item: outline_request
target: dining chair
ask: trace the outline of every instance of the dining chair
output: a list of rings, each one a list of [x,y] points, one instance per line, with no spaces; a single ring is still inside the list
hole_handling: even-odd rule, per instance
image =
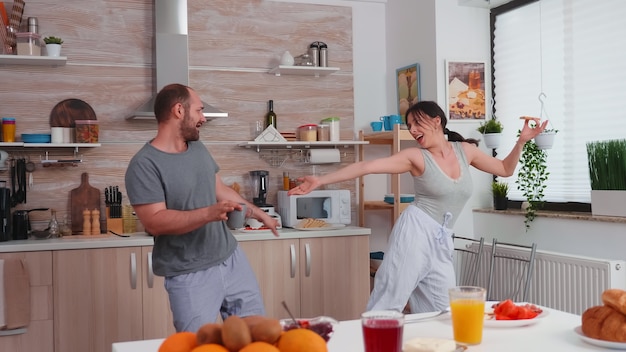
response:
[[[479,274],[481,266],[481,262],[483,253],[484,238],[477,239],[464,237],[453,234],[454,247],[455,251],[454,265],[457,282],[457,285],[470,286],[478,286]]]
[[[491,251],[491,260],[488,278],[487,300],[496,301],[500,301],[506,299],[511,299],[516,302],[526,302],[531,284],[534,270],[535,258],[537,245],[534,243],[527,245],[515,244],[497,241],[497,239],[493,239]]]

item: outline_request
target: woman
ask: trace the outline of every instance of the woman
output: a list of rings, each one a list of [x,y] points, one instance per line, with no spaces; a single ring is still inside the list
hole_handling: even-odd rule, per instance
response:
[[[448,289],[456,285],[452,257],[453,252],[452,227],[471,194],[473,186],[469,170],[470,165],[485,172],[499,176],[512,176],[525,144],[545,129],[548,121],[530,126],[528,118],[513,149],[502,161],[479,150],[477,140],[468,139],[446,128],[447,119],[443,111],[435,102],[421,101],[410,107],[406,114],[408,130],[418,143],[420,147],[408,148],[388,157],[355,163],[323,176],[306,176],[300,179],[302,183],[289,191],[290,195],[305,194],[323,185],[352,179],[368,174],[399,173],[410,172],[414,180],[415,200],[399,217],[393,227],[385,257],[376,274],[374,287],[366,310],[392,309],[402,311],[408,300],[412,313],[427,312],[442,310],[449,306]]]

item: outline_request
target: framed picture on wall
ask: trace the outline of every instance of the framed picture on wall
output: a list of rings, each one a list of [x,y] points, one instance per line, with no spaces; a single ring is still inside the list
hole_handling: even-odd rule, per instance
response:
[[[446,91],[447,113],[450,121],[467,121],[484,120],[486,117],[485,76],[485,70],[486,64],[483,62],[461,61],[455,61],[447,60],[445,64],[446,74]]]
[[[406,123],[405,118],[405,114],[409,107],[418,102],[420,98],[420,87],[419,64],[415,63],[410,65],[399,68],[396,71],[397,95],[397,101],[398,113],[402,118],[402,124]]]

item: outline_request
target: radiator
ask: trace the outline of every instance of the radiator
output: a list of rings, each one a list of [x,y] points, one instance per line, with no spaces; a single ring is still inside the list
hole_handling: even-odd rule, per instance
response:
[[[626,261],[620,260],[609,260],[537,250],[535,258],[534,270],[529,291],[527,301],[543,306],[579,315],[587,308],[601,304],[601,293],[608,288],[618,288],[626,290]],[[513,295],[519,290],[516,284],[512,284],[511,278],[517,279],[523,274],[520,263],[509,261],[504,262],[498,261],[494,271],[494,282],[492,286],[492,292],[494,297],[508,297]],[[472,284],[471,277],[472,260],[468,253],[462,253],[457,259],[457,279],[460,284]],[[476,285],[487,288],[488,284],[488,279],[491,256],[491,244],[485,243],[482,256]],[[501,253],[521,257],[528,257],[528,250],[503,248]],[[469,247],[478,248],[475,244]]]

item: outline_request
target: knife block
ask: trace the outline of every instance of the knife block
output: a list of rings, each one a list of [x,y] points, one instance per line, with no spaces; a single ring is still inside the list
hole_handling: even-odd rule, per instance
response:
[[[106,220],[107,232],[112,231],[118,234],[122,234],[123,232],[123,218],[111,218],[110,215],[110,207],[106,207]]]

